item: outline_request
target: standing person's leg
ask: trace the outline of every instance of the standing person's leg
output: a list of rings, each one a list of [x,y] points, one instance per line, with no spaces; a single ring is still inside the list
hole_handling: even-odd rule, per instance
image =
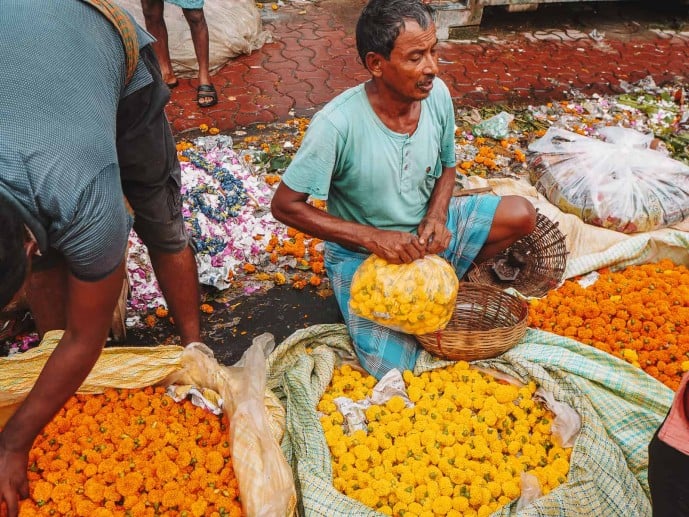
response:
[[[178,83],[173,70],[169,51],[167,28],[163,17],[164,11],[164,4],[163,0],[141,0],[142,9],[145,20],[146,29],[155,37],[156,41],[153,45],[165,83],[171,88],[175,87]]]
[[[198,95],[197,100],[200,107],[209,107],[217,103],[217,94],[211,82],[209,70],[209,35],[208,28],[203,9],[183,9],[184,15],[190,27],[191,35],[198,64],[199,70],[198,78],[199,82]]]
[[[196,265],[193,253],[189,245],[181,210],[181,174],[174,140],[164,110],[170,94],[164,85],[152,50],[145,46],[141,51],[141,58],[146,64],[154,79],[154,83],[122,99],[118,109],[118,152],[123,190],[135,213],[134,229],[148,248],[155,274],[172,315],[183,345],[200,340],[200,292]]]

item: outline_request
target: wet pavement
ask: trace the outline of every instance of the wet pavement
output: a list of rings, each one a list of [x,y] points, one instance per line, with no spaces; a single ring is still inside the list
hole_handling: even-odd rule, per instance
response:
[[[439,49],[440,76],[448,85],[457,105],[512,104],[537,103],[563,99],[573,87],[588,95],[620,92],[619,81],[634,82],[650,74],[658,84],[677,79],[686,79],[689,72],[689,15],[680,2],[577,2],[542,5],[534,12],[509,13],[500,7],[485,8],[477,40],[465,42],[442,42]],[[174,91],[167,111],[175,131],[182,134],[205,123],[226,133],[255,123],[281,121],[293,116],[309,116],[341,91],[369,78],[357,55],[353,33],[357,17],[364,4],[363,0],[324,0],[320,2],[294,2],[273,11],[267,2],[262,9],[264,29],[272,33],[272,41],[250,55],[243,55],[231,61],[212,78],[219,95],[219,104],[203,111],[195,103],[195,79],[184,79]]]
[[[513,105],[538,104],[565,99],[575,90],[585,95],[621,93],[620,84],[652,76],[656,83],[687,82],[689,55],[689,15],[680,2],[573,2],[542,5],[534,12],[510,13],[499,7],[485,8],[477,39],[462,42],[446,41],[439,44],[440,77],[447,83],[457,106]],[[293,2],[274,10],[268,2],[262,10],[264,29],[272,32],[272,41],[253,53],[235,58],[212,77],[219,94],[219,104],[202,111],[195,102],[196,80],[183,79],[173,93],[166,111],[178,139],[190,139],[199,133],[199,125],[206,124],[232,136],[261,132],[261,124],[285,121],[294,117],[309,117],[337,94],[369,77],[358,59],[353,33],[358,14],[365,3],[361,0],[324,0],[320,2]],[[216,303],[212,314],[203,314],[204,338],[221,362],[231,365],[251,343],[252,338],[266,331],[274,334],[278,343],[296,330],[310,325],[342,321],[333,296],[323,296],[313,289],[296,290],[287,284],[247,296],[233,297],[227,304]],[[172,326],[164,321],[152,328],[130,329],[125,343],[129,345],[149,345],[174,340]]]

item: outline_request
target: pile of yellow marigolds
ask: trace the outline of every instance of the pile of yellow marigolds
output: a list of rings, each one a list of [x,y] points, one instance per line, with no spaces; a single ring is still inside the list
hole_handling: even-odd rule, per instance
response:
[[[20,515],[26,517],[37,515],[118,516],[149,516],[160,515],[234,517],[242,516],[237,481],[233,470],[228,439],[228,422],[186,401],[178,404],[166,395],[163,388],[147,388],[142,390],[108,390],[102,395],[77,395],[71,398],[35,442],[29,457],[30,498],[21,502]]]
[[[358,401],[370,396],[376,380],[345,365],[335,371],[330,385],[316,408],[323,414],[321,421],[332,458],[334,487],[343,493],[385,514],[409,517],[441,515],[456,516],[485,516],[520,496],[520,476],[524,472],[536,475],[544,495],[566,481],[571,451],[554,444],[551,433],[552,414],[532,399],[536,386],[532,383],[520,388],[499,381],[470,367],[465,361],[415,377],[409,370],[403,373],[409,398],[415,405],[408,408],[400,396],[391,398],[384,406],[374,405],[367,408],[368,431],[358,430],[348,436],[343,429],[343,417],[333,401],[339,396]]]
[[[628,267],[621,271],[599,270],[600,278],[591,286],[584,288],[575,280],[567,280],[563,286],[539,300],[532,300],[530,307],[530,326],[575,339],[621,358],[642,369],[675,391],[678,387],[683,373],[689,370],[689,269],[673,264],[669,259],[656,263]]]

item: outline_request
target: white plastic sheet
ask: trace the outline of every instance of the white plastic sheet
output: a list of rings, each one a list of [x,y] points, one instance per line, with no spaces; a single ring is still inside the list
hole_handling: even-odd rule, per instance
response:
[[[248,54],[273,40],[270,32],[263,30],[260,13],[253,0],[205,0],[204,12],[209,32],[209,67],[212,74],[233,58],[241,54]],[[168,35],[170,53],[174,71],[178,77],[196,77],[198,70],[198,66],[189,27],[181,8],[173,4],[165,3],[164,14]],[[146,28],[141,6],[140,0],[117,0],[119,4],[130,12],[141,26]]]

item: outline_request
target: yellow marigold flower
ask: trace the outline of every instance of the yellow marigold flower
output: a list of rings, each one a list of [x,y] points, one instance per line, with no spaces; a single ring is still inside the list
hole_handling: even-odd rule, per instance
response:
[[[461,513],[462,513],[468,510],[470,505],[469,501],[466,497],[460,496],[453,498],[452,503],[453,509]]]
[[[509,482],[502,483],[501,488],[502,493],[511,500],[515,499],[521,494],[520,488],[516,481],[507,481]]]
[[[208,132],[209,128],[209,127],[207,124],[203,123],[199,125],[199,130],[202,132]]]
[[[365,410],[365,414],[368,421],[371,422],[375,421],[379,419],[382,413],[382,408],[378,405],[371,405]]]
[[[352,466],[356,462],[356,458],[354,454],[351,452],[347,452],[341,456],[340,459],[340,464],[344,465],[348,465]]]
[[[519,393],[519,389],[514,386],[505,384],[501,384],[496,387],[494,394],[495,399],[500,403],[506,403],[514,400],[518,397]]]
[[[394,396],[387,401],[385,405],[391,412],[398,413],[402,411],[406,406],[406,404],[403,398],[399,396]]]
[[[421,387],[412,385],[408,387],[407,392],[409,398],[412,402],[416,403],[421,399],[423,395],[423,391]]]
[[[445,495],[442,495],[434,500],[432,506],[432,511],[437,515],[446,515],[453,506],[453,502],[451,498]]]
[[[404,510],[408,504],[414,501],[414,489],[412,485],[404,483],[400,483],[395,491],[395,494],[400,502],[404,504]],[[393,510],[395,509],[393,506]]]
[[[392,420],[394,421],[389,421],[386,426],[387,433],[394,439],[396,437],[400,436],[401,432],[401,426],[399,421]]]
[[[492,513],[492,509],[489,505],[483,505],[478,509],[477,513],[477,517],[487,517]]]
[[[356,498],[364,504],[370,507],[375,507],[379,500],[379,496],[371,487],[367,487],[362,489],[356,494]]]

